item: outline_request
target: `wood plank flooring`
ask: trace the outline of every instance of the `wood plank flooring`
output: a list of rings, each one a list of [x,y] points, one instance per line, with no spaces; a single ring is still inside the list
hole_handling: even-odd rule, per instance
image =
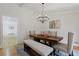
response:
[[[13,47],[11,50],[11,56],[19,56],[17,54],[16,47]],[[0,48],[0,56],[5,56],[5,53],[3,48]],[[17,44],[17,48],[23,48],[23,44],[19,44],[18,46]],[[79,51],[79,46],[74,46],[74,49]]]
[[[11,56],[17,56],[17,52],[15,47],[14,46],[11,50],[10,54],[11,53],[10,57]],[[5,52],[3,48],[0,48],[0,56],[5,56]]]

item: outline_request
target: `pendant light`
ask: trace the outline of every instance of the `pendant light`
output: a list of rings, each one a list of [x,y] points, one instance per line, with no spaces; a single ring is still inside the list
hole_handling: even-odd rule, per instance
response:
[[[36,19],[39,21],[42,23],[43,23],[49,20],[49,17],[45,14],[44,7],[44,3],[42,3],[42,8],[41,15]]]

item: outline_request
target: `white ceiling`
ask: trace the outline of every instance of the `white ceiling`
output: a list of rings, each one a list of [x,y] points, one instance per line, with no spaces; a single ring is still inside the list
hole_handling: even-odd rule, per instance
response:
[[[74,8],[78,9],[79,8],[79,4],[77,3],[47,3],[43,6],[45,6],[45,10],[48,11],[57,11],[55,10],[59,11],[58,10],[71,9],[76,9]],[[24,7],[27,7],[32,10],[35,11],[39,12],[41,9],[41,4],[37,3],[31,3],[33,4],[29,3],[31,4],[24,4]]]
[[[45,10],[48,11],[53,11],[66,10],[79,9],[79,3],[45,3]],[[40,12],[41,10],[41,3],[25,3],[23,4],[22,4],[22,8],[27,8],[31,10],[36,12]],[[19,7],[19,6],[21,3],[0,3],[0,6],[7,6],[5,7],[9,6],[14,7]]]

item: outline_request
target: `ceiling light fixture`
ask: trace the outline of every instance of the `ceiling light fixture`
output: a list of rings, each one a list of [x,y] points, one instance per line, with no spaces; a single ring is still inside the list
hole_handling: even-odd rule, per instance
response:
[[[42,8],[41,15],[36,19],[38,20],[42,23],[47,22],[45,21],[49,20],[49,17],[45,14],[44,7],[44,3],[42,3]]]

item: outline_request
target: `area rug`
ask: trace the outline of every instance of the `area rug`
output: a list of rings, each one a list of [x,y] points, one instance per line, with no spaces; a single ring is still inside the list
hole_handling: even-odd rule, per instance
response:
[[[17,55],[20,56],[31,56],[26,52],[24,50],[24,48],[17,48]]]
[[[31,55],[24,51],[24,48],[23,48],[17,48],[17,55],[20,56],[29,56]],[[58,54],[56,51],[56,55],[57,54],[60,56],[69,56],[64,53],[65,52],[60,51]],[[74,52],[74,56],[79,56],[79,51],[75,50],[72,52]],[[53,55],[52,54],[52,56],[53,56]]]

